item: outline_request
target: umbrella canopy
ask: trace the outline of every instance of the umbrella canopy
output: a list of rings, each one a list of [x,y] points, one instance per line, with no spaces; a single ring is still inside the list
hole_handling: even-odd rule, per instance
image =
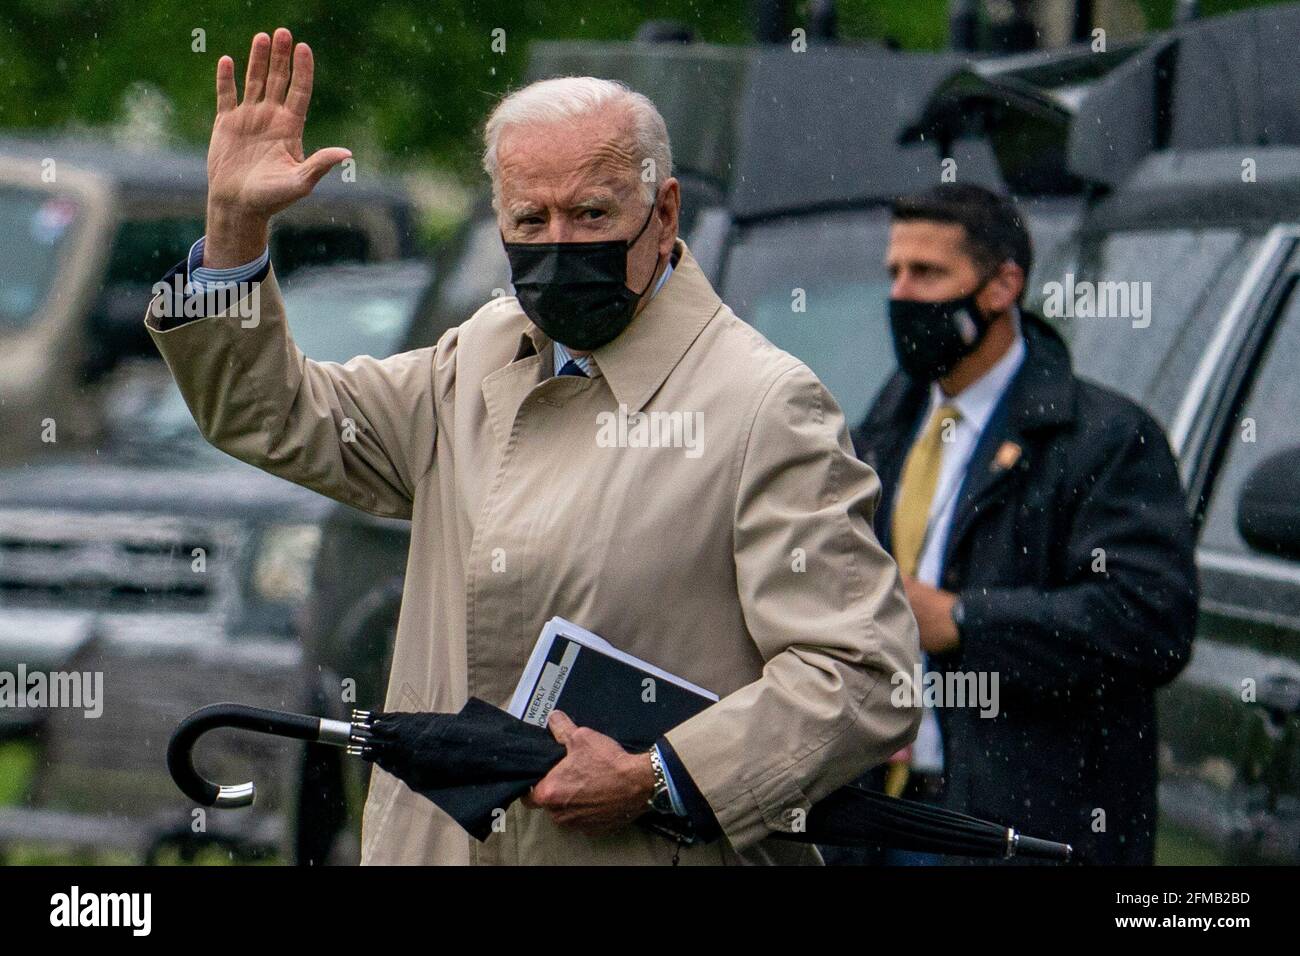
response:
[[[492,833],[493,812],[505,808],[522,796],[565,756],[566,750],[546,729],[525,722],[477,698],[471,698],[458,714],[396,712],[373,715],[367,723],[371,738],[360,747],[360,756],[372,761],[444,810],[475,838],[483,841]]]
[[[350,753],[372,761],[442,809],[479,841],[489,837],[495,816],[535,785],[567,751],[546,729],[526,723],[478,698],[471,698],[459,713],[355,712],[351,724],[230,704],[212,704],[185,719],[174,734],[167,759],[175,781],[187,795],[204,805],[221,804],[221,794],[237,794],[243,806],[252,802],[252,783],[222,788],[203,779],[193,767],[190,751],[202,733],[222,725],[345,746]],[[1070,845],[1023,836],[1013,828],[919,802],[904,800],[850,786],[835,791],[811,807],[801,831],[774,835],[799,842],[844,846],[881,846],[934,853],[984,857],[1024,857],[1068,862],[1073,856]],[[640,821],[659,830],[673,830],[649,813]]]

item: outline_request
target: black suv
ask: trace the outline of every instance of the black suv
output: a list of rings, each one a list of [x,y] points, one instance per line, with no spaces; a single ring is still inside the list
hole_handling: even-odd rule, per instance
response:
[[[1160,696],[1160,859],[1169,863],[1300,863],[1300,363],[1300,83],[1293,69],[1291,39],[1300,34],[1300,7],[1290,4],[1200,23],[1165,34],[1099,84],[1081,109],[1075,129],[1094,131],[1072,144],[1071,168],[1098,185],[1098,194],[1074,241],[1043,262],[1033,287],[1042,305],[1063,286],[1090,282],[1098,300],[1114,301],[1123,283],[1151,306],[1148,314],[1058,317],[1079,371],[1140,401],[1163,423],[1180,461],[1189,512],[1196,521],[1202,594],[1198,633],[1189,667]]]

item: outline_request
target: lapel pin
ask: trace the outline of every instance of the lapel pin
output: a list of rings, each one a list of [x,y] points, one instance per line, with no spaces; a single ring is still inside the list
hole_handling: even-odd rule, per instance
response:
[[[1005,440],[999,448],[995,456],[993,464],[994,470],[1007,470],[1013,467],[1020,458],[1022,450],[1018,444]]]

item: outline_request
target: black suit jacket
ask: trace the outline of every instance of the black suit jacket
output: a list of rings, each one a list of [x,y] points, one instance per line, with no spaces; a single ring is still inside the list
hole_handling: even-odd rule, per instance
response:
[[[1028,353],[973,453],[957,502],[943,561],[942,588],[959,593],[965,612],[959,649],[930,659],[934,670],[997,673],[1000,710],[995,718],[981,718],[977,708],[938,708],[945,760],[942,803],[952,808],[1019,827],[1024,833],[1073,843],[1085,862],[1151,864],[1156,822],[1157,743],[1154,689],[1175,677],[1189,658],[1198,601],[1192,531],[1174,459],[1159,424],[1127,398],[1074,376],[1065,342],[1039,317],[1021,313]],[[889,546],[889,516],[902,465],[927,406],[929,387],[899,373],[888,382],[853,437],[859,456],[879,472],[884,491],[877,513],[877,535]]]

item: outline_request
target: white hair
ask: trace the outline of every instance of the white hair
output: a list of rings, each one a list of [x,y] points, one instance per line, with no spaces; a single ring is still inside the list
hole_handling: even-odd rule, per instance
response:
[[[616,81],[587,76],[569,76],[535,82],[510,94],[500,101],[489,116],[484,133],[483,167],[491,179],[493,209],[499,209],[500,175],[497,151],[500,134],[507,127],[552,123],[587,115],[612,105],[626,105],[632,119],[634,154],[642,165],[648,160],[652,179],[641,176],[647,201],[654,202],[658,185],[672,175],[671,149],[665,122],[655,105],[645,96]]]

